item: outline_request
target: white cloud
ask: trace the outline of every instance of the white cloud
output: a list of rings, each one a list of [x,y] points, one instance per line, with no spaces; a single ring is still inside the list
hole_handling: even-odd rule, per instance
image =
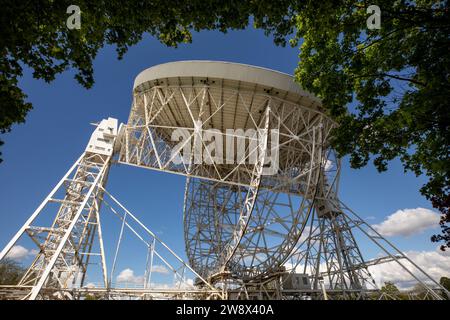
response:
[[[371,226],[382,235],[385,236],[395,236],[399,235],[404,236],[409,236],[413,234],[420,233],[430,228],[436,227],[440,219],[440,215],[431,210],[423,208],[418,208],[414,209],[409,209],[399,210],[387,217],[382,223]]]
[[[305,226],[303,231],[299,238],[298,243],[304,245],[306,241],[311,236],[313,237],[318,235],[320,230],[316,227],[315,226],[311,232],[311,226]]]
[[[309,226],[305,226],[303,231],[299,238],[298,243],[302,243],[307,240],[310,235],[310,228]]]
[[[450,277],[450,254],[438,250],[434,251],[410,251],[405,253],[411,260],[419,266],[434,279],[438,282],[442,276]],[[394,261],[370,267],[368,268],[374,279],[380,287],[386,282],[389,281],[394,282],[400,289],[408,289],[413,287],[418,282],[397,263]],[[404,259],[398,260],[414,273],[414,275],[423,281],[429,283],[428,279],[414,268],[408,261]]]
[[[153,266],[152,267],[152,272],[155,273],[165,274],[169,274],[169,271],[165,266],[161,265],[155,265]]]
[[[122,270],[116,278],[117,283],[128,283],[139,284],[143,285],[144,281],[144,276],[138,276],[134,274],[134,270],[130,269],[131,268],[127,268],[123,270]],[[155,273],[165,274],[169,274],[169,270],[165,267],[161,265],[154,265],[152,268],[152,272]]]
[[[143,276],[135,276],[133,270],[129,268],[126,268],[120,272],[116,279],[117,282],[122,283],[126,283],[143,284],[144,280]]]
[[[133,284],[137,287],[144,286],[144,276],[136,276],[133,270],[129,268],[125,268],[127,269],[122,270],[116,278],[117,283]],[[190,278],[186,278],[181,281],[174,279],[173,282],[161,283],[157,283],[151,282],[150,285],[151,288],[166,289],[189,288],[193,288],[194,280]],[[155,265],[153,268],[153,272],[162,273],[169,273],[169,270],[163,266],[159,265]]]
[[[179,289],[194,288],[194,280],[190,278],[186,278],[182,281],[178,280],[171,283],[161,283],[151,282],[150,284],[150,288],[155,289]]]
[[[334,165],[333,161],[332,161],[328,159],[327,158],[324,162],[324,170],[328,172],[329,171],[333,169],[334,169]]]
[[[20,261],[26,259],[27,257],[36,255],[39,252],[36,249],[30,250],[24,247],[19,245],[14,245],[10,250],[7,255],[7,258],[17,261]]]
[[[178,285],[182,288],[192,288],[194,285],[194,280],[189,278],[186,279],[185,278],[183,282],[179,282],[175,285],[178,286]]]

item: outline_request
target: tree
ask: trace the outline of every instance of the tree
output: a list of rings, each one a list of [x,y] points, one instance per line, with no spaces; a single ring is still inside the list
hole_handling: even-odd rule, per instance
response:
[[[391,296],[395,296],[399,294],[400,292],[399,290],[393,282],[388,281],[383,284],[385,285],[381,287],[380,291],[387,294]]]
[[[0,285],[8,285],[17,284],[25,273],[25,269],[18,263],[12,260],[8,259],[3,259],[0,263]]]
[[[412,288],[411,293],[418,299],[424,299],[427,297],[427,293],[429,290],[423,284],[419,283],[418,283]]]
[[[441,277],[440,279],[440,283],[445,289],[450,291],[450,278],[446,277]]]
[[[382,287],[381,286],[380,293],[385,294],[384,298],[400,300],[408,300],[409,298],[407,293],[403,292],[401,292],[398,288],[393,282],[390,281],[386,281]]]
[[[371,160],[379,171],[387,171],[388,161],[400,158],[405,171],[411,171],[418,175],[425,174],[429,180],[419,191],[443,214],[440,222],[442,233],[431,238],[435,242],[443,242],[441,249],[450,248],[450,197],[449,193],[450,185],[450,108],[450,18],[448,1],[393,1],[389,0],[371,1],[370,4],[377,4],[381,10],[381,28],[369,30],[367,24],[368,15],[366,2],[341,0],[333,2],[327,1],[300,3],[297,9],[297,33],[292,42],[295,46],[300,40],[300,60],[295,77],[301,85],[321,98],[328,114],[337,120],[339,126],[334,132],[333,145],[341,156],[349,155],[352,168],[361,168]]]
[[[441,286],[443,286],[446,290],[450,291],[450,278],[446,277],[441,277],[439,282]],[[446,299],[450,299],[450,297],[446,295],[444,292],[444,296],[445,295]]]
[[[356,169],[365,166],[371,158],[379,171],[386,171],[389,161],[399,157],[405,170],[428,176],[429,180],[419,191],[442,213],[441,223],[442,233],[432,237],[431,241],[442,242],[441,250],[450,247],[450,182],[449,140],[450,56],[447,51],[450,46],[449,2],[424,0],[408,1],[379,0],[369,2],[381,8],[381,29],[369,29],[367,24],[369,4],[365,1],[340,0],[336,1],[264,0],[257,1],[209,0],[180,0],[168,5],[167,1],[77,1],[81,11],[81,30],[69,30],[66,25],[68,1],[40,0],[30,4],[26,2],[7,2],[0,0],[2,7],[0,14],[0,133],[9,131],[13,123],[23,122],[27,113],[32,107],[17,84],[24,64],[32,69],[34,77],[50,82],[59,74],[70,67],[79,70],[75,77],[86,89],[94,84],[92,62],[100,48],[107,44],[116,45],[119,60],[125,54],[128,48],[141,40],[144,33],[157,37],[163,44],[176,47],[179,43],[192,41],[191,31],[215,29],[222,31],[247,28],[251,16],[255,26],[274,36],[275,43],[285,45],[287,36],[296,31],[291,43],[294,47],[300,43],[300,59],[295,78],[305,88],[320,97],[326,110],[340,125],[334,131],[333,145],[341,156],[350,155],[351,166]]]

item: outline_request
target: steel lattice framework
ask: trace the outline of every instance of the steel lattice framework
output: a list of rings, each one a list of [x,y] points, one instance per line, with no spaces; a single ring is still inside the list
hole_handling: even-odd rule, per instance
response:
[[[89,293],[101,294],[103,298],[133,296],[145,299],[166,298],[298,298],[305,294],[315,297],[365,298],[376,287],[367,266],[394,260],[426,288],[428,297],[440,299],[430,284],[445,290],[413,262],[338,200],[340,161],[329,145],[330,135],[336,124],[322,111],[320,101],[295,85],[290,76],[270,70],[243,65],[219,62],[191,61],[165,64],[145,70],[136,79],[133,92],[133,101],[128,123],[119,127],[116,119],[109,118],[99,123],[85,151],[0,254],[0,260],[5,257],[22,235],[27,234],[38,247],[38,252],[18,285],[3,288],[23,298],[33,299],[57,298],[78,299]],[[105,189],[109,169],[115,160],[123,164],[187,176],[183,217],[187,264]],[[148,249],[143,289],[115,288],[112,279],[125,228],[129,229]],[[100,217],[102,202],[121,220],[121,227],[110,275],[106,264]],[[178,288],[152,288],[151,277],[155,257],[161,259],[176,276]],[[357,228],[387,254],[386,258],[365,262],[353,233]],[[100,256],[103,287],[89,288],[84,287],[91,256]],[[56,214],[49,228],[38,224],[36,220],[46,206],[57,204]],[[157,244],[181,265],[175,267],[156,250]],[[196,277],[195,286],[183,284],[187,271]],[[227,142],[212,146],[220,138]]]

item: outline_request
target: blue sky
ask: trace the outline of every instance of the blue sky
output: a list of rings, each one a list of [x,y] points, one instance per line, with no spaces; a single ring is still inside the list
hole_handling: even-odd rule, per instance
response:
[[[83,151],[94,128],[88,124],[109,117],[118,118],[120,122],[126,122],[130,108],[132,87],[135,76],[144,69],[164,62],[195,59],[220,60],[250,64],[269,68],[292,74],[298,62],[298,48],[278,47],[260,31],[250,28],[243,31],[235,31],[225,34],[209,31],[194,34],[192,44],[181,45],[178,49],[167,48],[151,37],[147,37],[138,45],[130,49],[120,62],[113,47],[106,47],[100,51],[94,63],[96,85],[90,90],[83,89],[73,78],[73,69],[61,74],[50,84],[33,79],[30,71],[26,70],[20,85],[35,107],[29,114],[26,123],[14,126],[12,132],[1,136],[5,143],[1,150],[4,161],[0,166],[0,247],[4,246]],[[116,165],[112,168],[107,188],[178,253],[184,257],[184,243],[182,229],[182,210],[185,179],[183,177],[137,168]],[[389,215],[400,209],[421,208],[431,209],[431,205],[418,191],[426,178],[404,173],[399,161],[392,162],[388,172],[379,174],[372,165],[358,170],[350,169],[348,163],[344,158],[341,180],[340,196],[343,201],[371,223],[380,223]],[[408,237],[396,236],[392,238],[402,250],[435,251],[436,245],[428,240],[439,228],[432,228]],[[123,266],[133,268],[135,252],[129,250],[124,256],[125,262]],[[369,258],[378,254],[375,250],[367,248]],[[361,247],[364,252],[366,244],[363,240]],[[103,229],[109,230],[106,221]]]

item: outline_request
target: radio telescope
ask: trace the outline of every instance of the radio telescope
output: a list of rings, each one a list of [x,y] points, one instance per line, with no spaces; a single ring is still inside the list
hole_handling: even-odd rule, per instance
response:
[[[321,111],[319,101],[296,86],[290,76],[269,70],[237,64],[210,62],[184,62],[161,65],[147,70],[140,74],[135,83],[135,101],[125,136],[125,143],[128,147],[121,155],[121,161],[141,166],[182,172],[189,176],[186,191],[184,216],[186,249],[191,266],[206,277],[216,273],[229,272],[238,277],[251,277],[274,271],[287,258],[297,242],[311,211],[321,169],[327,139],[333,124]],[[164,166],[175,144],[170,139],[172,131],[180,127],[186,128],[192,141],[196,138],[195,125],[198,121],[202,124],[202,130],[215,130],[226,133],[223,140],[228,142],[223,151],[231,161],[214,161],[210,164],[201,163],[176,167]],[[269,133],[276,129],[277,150],[270,150],[270,145],[275,145],[275,141],[267,141],[265,145],[248,141],[243,157],[237,155],[237,144],[240,137],[233,136],[234,132],[254,132],[264,130]],[[274,174],[263,175],[264,157],[272,156],[277,153],[271,166],[276,166]],[[163,149],[159,150],[151,145],[153,139],[155,145],[164,140]],[[157,95],[170,99],[162,107]],[[249,158],[256,154],[259,160],[250,164]],[[142,148],[141,139],[151,135]],[[203,142],[203,134],[200,130],[198,137]]]
[[[156,291],[151,288],[149,277],[153,268],[146,269],[144,288],[137,291],[114,288],[108,280],[100,219],[100,208],[108,195],[123,211],[122,228],[130,226],[124,220],[129,215],[152,237],[146,244],[153,260],[156,241],[181,263],[182,269],[190,272],[196,277],[195,288],[184,287],[178,291],[158,289],[158,297],[261,298],[295,298],[306,294],[319,299],[334,295],[344,298],[364,298],[374,282],[367,266],[392,261],[401,265],[410,276],[423,284],[431,298],[441,298],[431,286],[444,290],[439,284],[347,207],[338,198],[340,161],[329,145],[332,130],[336,125],[324,112],[320,100],[300,88],[289,75],[263,68],[234,63],[207,61],[180,61],[155,66],[141,72],[134,81],[132,106],[127,125],[118,125],[117,120],[110,118],[102,121],[93,134],[86,150],[0,254],[0,260],[5,257],[23,234],[28,234],[39,247],[39,252],[20,283],[3,289],[15,292],[22,290],[24,299],[48,298],[48,292],[59,293],[58,297],[77,298],[94,290],[83,286],[91,252],[94,239],[98,239],[105,287],[95,289],[107,298],[112,294],[155,298]],[[183,219],[187,262],[183,261],[106,191],[107,176],[113,162],[186,176]],[[356,228],[385,253],[386,257],[371,261],[364,260],[353,234]],[[59,204],[54,222],[50,227],[37,226],[35,220],[49,203]],[[57,199],[56,194],[63,189],[62,195]]]

